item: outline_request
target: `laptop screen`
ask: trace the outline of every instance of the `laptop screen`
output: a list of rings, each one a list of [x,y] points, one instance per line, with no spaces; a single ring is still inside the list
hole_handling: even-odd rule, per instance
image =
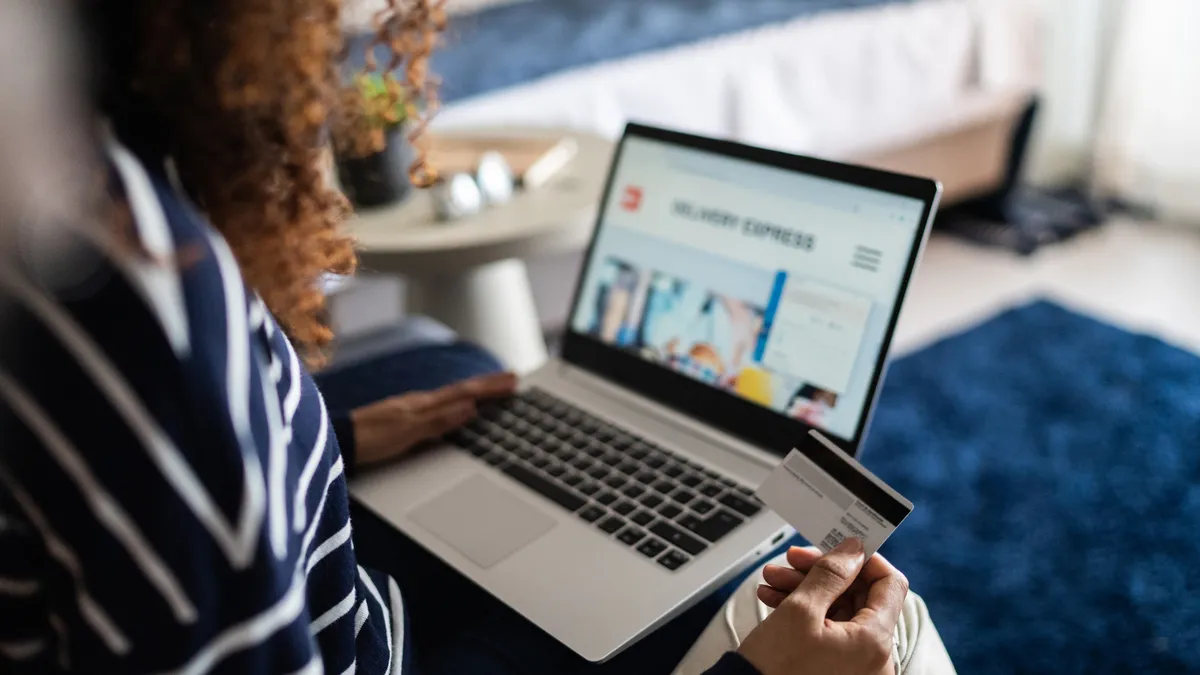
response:
[[[630,135],[624,141],[571,318],[572,330],[847,441],[854,440],[860,421],[869,408],[873,381],[925,212],[925,201],[653,139]]]

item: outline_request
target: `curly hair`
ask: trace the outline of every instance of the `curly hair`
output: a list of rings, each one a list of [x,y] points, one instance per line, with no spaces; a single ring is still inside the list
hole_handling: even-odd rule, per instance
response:
[[[229,243],[248,283],[256,290],[311,365],[319,365],[332,338],[320,282],[326,273],[349,274],[357,264],[353,243],[342,228],[350,207],[330,179],[329,148],[364,153],[379,148],[383,137],[368,127],[342,66],[346,58],[341,21],[342,0],[107,0],[93,3],[102,32],[105,71],[99,74],[101,105],[123,139],[137,150],[170,157],[187,192]],[[444,0],[389,0],[375,18],[377,37],[368,49],[368,68],[376,67],[372,56],[380,51],[391,53],[387,68],[402,71],[405,100],[425,102],[425,114],[413,108],[414,138],[436,106],[435,83],[427,74],[428,59],[445,24]],[[432,174],[420,160],[411,170],[415,184],[430,183]]]

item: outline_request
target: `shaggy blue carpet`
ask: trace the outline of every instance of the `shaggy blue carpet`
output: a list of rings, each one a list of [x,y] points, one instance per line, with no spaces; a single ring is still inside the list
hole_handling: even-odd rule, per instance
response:
[[[1131,334],[1046,302],[1014,310],[893,364],[863,456],[865,464],[917,504],[914,512],[882,551],[904,571],[927,601],[959,673],[1200,673],[1200,358],[1150,337]]]

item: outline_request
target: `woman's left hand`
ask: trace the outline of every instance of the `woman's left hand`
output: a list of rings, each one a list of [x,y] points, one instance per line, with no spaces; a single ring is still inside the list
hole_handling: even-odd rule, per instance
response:
[[[510,373],[501,373],[466,380],[434,391],[405,394],[359,408],[351,412],[356,446],[356,464],[360,467],[394,458],[425,442],[435,439],[464,425],[476,415],[478,401],[510,396],[516,391],[517,377]]]

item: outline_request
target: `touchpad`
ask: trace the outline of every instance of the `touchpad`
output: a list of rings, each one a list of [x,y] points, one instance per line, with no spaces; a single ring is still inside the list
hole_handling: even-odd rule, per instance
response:
[[[415,509],[408,517],[482,568],[489,568],[536,540],[554,527],[556,520],[524,501],[515,494],[484,475],[477,474]]]

